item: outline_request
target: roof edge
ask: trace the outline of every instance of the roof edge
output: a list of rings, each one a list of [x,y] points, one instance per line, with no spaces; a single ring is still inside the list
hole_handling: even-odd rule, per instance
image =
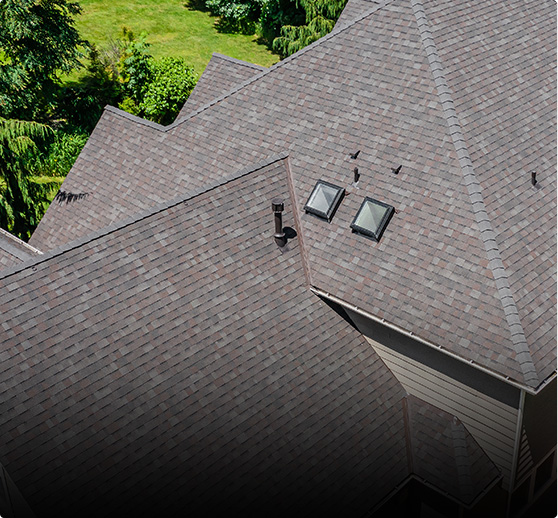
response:
[[[24,241],[20,239],[4,229],[0,228],[0,237],[4,237],[15,244],[13,245],[22,247],[26,250],[33,254],[38,255],[44,254],[43,252]],[[18,254],[12,254],[17,255]]]
[[[228,61],[236,64],[263,71],[267,70],[269,68],[259,65],[246,61],[245,61],[222,54],[221,53],[213,52],[212,54],[212,58],[214,57]]]
[[[287,152],[282,152],[257,162],[219,180],[168,201],[156,205],[127,218],[64,244],[37,257],[34,257],[19,264],[0,271],[0,279],[4,279],[30,268],[36,268],[37,265],[47,261],[54,257],[58,256],[117,231],[162,212],[172,207],[188,201],[214,189],[264,168],[274,163],[284,160],[289,156]]]
[[[523,390],[531,395],[535,395],[541,391],[557,373],[554,373],[542,383],[535,388],[524,383],[513,379],[472,360],[463,357],[412,332],[405,329],[382,318],[373,315],[365,310],[358,307],[339,298],[313,285],[310,288],[312,292],[355,312],[373,321],[411,338],[427,346],[460,362],[470,366],[520,390]]]

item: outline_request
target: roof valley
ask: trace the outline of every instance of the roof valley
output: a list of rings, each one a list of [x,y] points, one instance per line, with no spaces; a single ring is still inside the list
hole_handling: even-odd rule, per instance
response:
[[[479,180],[476,176],[473,165],[455,107],[451,91],[447,83],[444,72],[444,67],[439,56],[424,8],[422,0],[410,0],[411,6],[417,22],[419,32],[430,66],[437,89],[440,101],[463,175],[463,179],[469,195],[473,212],[481,233],[481,238],[485,248],[489,262],[489,268],[493,275],[498,293],[510,331],[512,340],[516,354],[516,359],[527,384],[536,387],[540,382],[519,316],[519,312],[511,291],[508,275],[504,266],[496,239],[496,235],[486,209]]]

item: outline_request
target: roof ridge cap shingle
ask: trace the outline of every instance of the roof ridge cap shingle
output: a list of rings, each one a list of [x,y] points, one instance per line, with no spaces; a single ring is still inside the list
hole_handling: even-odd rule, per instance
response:
[[[5,238],[14,243],[10,248],[15,248],[14,253],[11,254],[21,259],[18,254],[19,251],[16,249],[16,245],[21,247],[36,255],[40,255],[44,253],[31,245],[20,239],[4,229],[0,228],[0,238],[4,237]],[[3,245],[0,245],[0,248],[3,248]]]
[[[259,65],[250,62],[231,57],[221,53],[213,52],[212,55],[212,59],[214,57],[240,65],[259,70],[264,71],[268,68],[261,65]]]
[[[140,117],[132,114],[114,106],[110,105],[106,105],[104,109],[105,110],[113,113],[136,123],[141,124],[160,131],[165,131],[168,127]]]
[[[475,174],[474,168],[454,104],[452,93],[447,83],[444,73],[444,68],[431,32],[424,8],[422,0],[411,0],[411,6],[415,16],[421,40],[427,56],[437,89],[439,97],[453,143],[456,150],[458,161],[463,174],[463,180],[468,192],[474,215],[480,230],[480,237],[486,251],[489,262],[489,268],[493,275],[497,291],[508,326],[511,335],[511,339],[516,355],[514,359],[518,363],[525,382],[528,386],[535,388],[539,385],[540,381],[519,316],[519,312],[513,296],[508,277],[496,239],[496,233],[493,227],[484,202],[481,185]]]
[[[0,271],[0,279],[6,278],[30,268],[34,268],[41,263],[91,242],[169,209],[219,187],[264,168],[274,163],[284,160],[289,156],[288,152],[282,152],[261,160],[256,163],[241,169],[234,173],[223,178],[168,201],[160,203],[125,219],[109,225],[91,233],[64,244],[37,257],[33,257],[19,264]]]

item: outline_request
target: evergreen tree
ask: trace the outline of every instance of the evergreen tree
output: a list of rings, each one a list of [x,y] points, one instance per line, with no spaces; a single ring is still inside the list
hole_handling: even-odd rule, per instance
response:
[[[298,0],[298,4],[303,8],[306,14],[306,24],[298,26],[291,25],[283,26],[281,30],[281,36],[277,38],[273,41],[273,49],[283,57],[290,55],[298,51],[327,34],[331,31],[344,8],[346,4],[347,0]]]
[[[29,239],[42,214],[42,203],[46,201],[47,187],[34,184],[31,180],[30,166],[37,151],[37,144],[47,138],[52,132],[49,126],[34,122],[0,118],[0,226],[25,241]]]
[[[80,13],[79,4],[65,0],[2,0],[0,4],[0,116],[8,118],[22,118],[28,120],[36,120],[47,108],[54,94],[59,72],[67,73],[80,66],[79,59],[80,55],[79,46],[84,44],[74,26],[73,16]]]

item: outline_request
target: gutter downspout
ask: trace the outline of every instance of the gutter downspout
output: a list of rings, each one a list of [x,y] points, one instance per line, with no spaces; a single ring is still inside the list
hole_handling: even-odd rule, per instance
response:
[[[507,518],[510,516],[511,510],[511,506],[512,494],[515,488],[517,473],[517,468],[519,460],[519,453],[521,442],[521,434],[523,426],[523,419],[525,400],[525,390],[520,390],[520,402],[518,412],[517,422],[515,436],[514,452],[513,453],[510,487],[508,497],[506,513]]]

